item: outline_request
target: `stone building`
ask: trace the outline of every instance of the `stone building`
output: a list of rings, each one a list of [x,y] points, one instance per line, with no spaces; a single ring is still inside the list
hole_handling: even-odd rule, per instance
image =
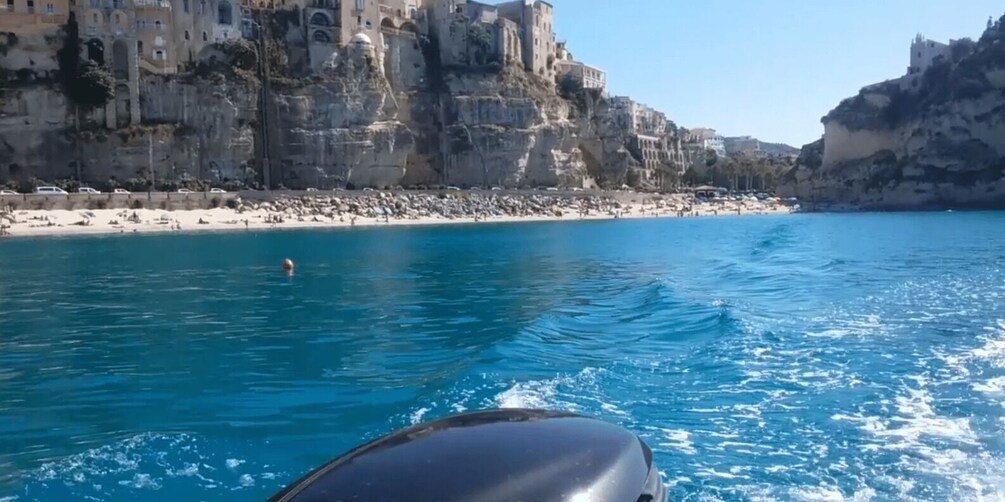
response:
[[[330,60],[339,48],[347,46],[354,35],[360,33],[365,34],[375,47],[375,51],[378,57],[383,54],[383,42],[379,29],[381,16],[378,0],[307,0],[302,11],[304,17],[303,22],[306,32],[312,69],[316,71]]]
[[[241,38],[244,15],[240,4],[235,0],[173,0],[173,24],[171,34],[172,39],[171,46],[173,50],[176,65],[186,65],[196,63],[211,45]]]
[[[110,69],[115,82],[114,99],[104,108],[105,125],[112,129],[140,123],[139,86],[139,66],[142,64],[153,70],[154,48],[144,46],[163,30],[163,18],[159,10],[170,9],[170,4],[147,5],[145,0],[88,0],[84,3],[78,1],[73,13],[77,20],[80,37],[84,44],[83,57]],[[163,47],[160,56],[166,58]],[[166,60],[161,60],[161,68],[166,64]],[[144,23],[141,30],[140,20]],[[162,23],[159,27],[157,21]]]
[[[380,57],[384,73],[393,89],[400,91],[421,88],[426,81],[426,72],[425,59],[422,53],[420,37],[429,33],[428,10],[424,9],[418,0],[381,0],[378,8],[380,15],[380,36],[383,46],[383,53]]]
[[[606,95],[607,87],[607,75],[604,70],[576,61],[559,59],[555,64],[556,68],[557,81],[560,82],[565,78],[569,78],[578,83],[585,89],[593,89],[600,90],[602,94]]]
[[[522,53],[525,68],[543,78],[548,82],[555,82],[556,42],[553,23],[554,17],[553,5],[541,0],[515,0],[497,5],[499,16],[514,21],[521,29]]]
[[[725,138],[717,133],[715,129],[701,127],[689,130],[694,137],[693,139],[706,150],[711,150],[720,156],[726,156],[727,152],[725,146]]]
[[[665,114],[650,107],[636,102],[629,97],[615,96],[610,99],[610,112],[615,125],[628,133],[629,140],[627,146],[637,164],[642,179],[648,182],[655,183],[665,168],[672,167],[681,172],[686,168],[686,160],[676,126],[668,120]]]
[[[910,65],[908,69],[908,75],[923,73],[928,68],[940,57],[949,59],[951,52],[950,44],[945,44],[927,39],[919,33],[912,43],[910,50]]]
[[[178,65],[176,45],[173,28],[172,5],[169,0],[133,0],[135,21],[136,53],[141,67],[145,70],[155,73],[176,73]],[[116,30],[120,29],[120,20],[115,18],[118,13],[113,13],[113,24]]]
[[[441,64],[448,66],[461,66],[493,64],[522,64],[521,30],[518,24],[512,20],[501,17],[498,6],[463,0],[436,0],[429,12],[431,20],[429,31],[438,40]]]
[[[633,134],[642,134],[654,136],[662,136],[668,131],[668,121],[665,114],[643,104],[636,102],[629,97],[623,96],[616,96],[611,98],[611,110],[618,125]]]
[[[556,61],[574,61],[575,59],[572,54],[568,49],[567,42],[563,41],[557,41],[556,44]]]
[[[17,43],[10,44],[10,39],[0,41],[5,50],[0,52],[0,67],[13,70],[27,69],[39,72],[46,72],[58,69],[54,54],[60,43],[58,35],[61,26],[67,22],[70,11],[68,0],[7,0],[5,6],[0,8],[0,32],[12,34]]]

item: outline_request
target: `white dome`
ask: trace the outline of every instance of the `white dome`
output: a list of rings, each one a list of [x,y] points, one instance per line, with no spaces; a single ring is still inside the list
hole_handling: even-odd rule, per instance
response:
[[[361,45],[365,45],[369,46],[373,45],[370,37],[365,34],[361,32],[356,34],[352,36],[350,40],[350,44],[354,46]]]

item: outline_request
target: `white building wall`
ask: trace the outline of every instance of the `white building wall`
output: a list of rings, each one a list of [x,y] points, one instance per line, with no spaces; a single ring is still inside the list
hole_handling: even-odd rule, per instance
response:
[[[935,60],[940,57],[950,59],[951,51],[949,45],[927,39],[919,34],[911,45],[909,74],[918,73],[922,73],[934,64]]]

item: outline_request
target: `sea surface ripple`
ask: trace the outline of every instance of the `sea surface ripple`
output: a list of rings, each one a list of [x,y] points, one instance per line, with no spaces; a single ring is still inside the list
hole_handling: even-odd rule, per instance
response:
[[[0,241],[0,501],[262,500],[313,467],[357,444],[407,425],[468,410],[497,407],[537,407],[582,412],[634,429],[653,447],[673,500],[1005,500],[1005,213],[811,215],[266,233],[20,240]],[[286,255],[298,261],[297,273],[287,278],[278,265]]]

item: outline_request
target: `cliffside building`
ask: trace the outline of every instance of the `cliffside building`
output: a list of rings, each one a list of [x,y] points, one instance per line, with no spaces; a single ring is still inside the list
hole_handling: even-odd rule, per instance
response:
[[[668,120],[665,114],[625,96],[615,96],[610,99],[610,109],[615,125],[629,134],[628,149],[636,163],[644,181],[655,182],[666,167],[676,168],[681,173],[686,167],[685,158],[676,126]]]
[[[561,82],[563,78],[569,78],[578,83],[585,89],[593,89],[600,90],[602,94],[606,95],[607,91],[607,76],[605,71],[578,61],[560,60],[556,62],[556,69],[557,81]]]
[[[515,21],[502,17],[497,6],[472,1],[458,0],[437,0],[431,14],[433,29],[431,29],[439,44],[441,64],[445,66],[459,66],[482,65],[494,63],[505,64],[519,64],[523,58],[521,42],[521,28]]]
[[[717,133],[716,129],[706,128],[695,128],[690,130],[695,137],[694,139],[706,150],[711,150],[720,156],[727,156],[727,152],[725,146],[725,138]]]
[[[4,6],[0,7],[0,31],[12,34],[18,41],[14,44],[9,44],[10,40],[0,40],[0,44],[7,49],[0,54],[0,67],[14,70],[21,69],[28,69],[38,72],[57,70],[55,54],[59,44],[58,35],[60,27],[67,21],[70,11],[68,0],[8,0]]]
[[[554,11],[552,5],[541,0],[515,0],[497,5],[499,16],[513,21],[520,27],[524,67],[549,82],[555,82],[556,41],[553,24],[554,18]]]
[[[923,73],[940,57],[944,57],[948,60],[951,54],[950,44],[945,44],[927,39],[919,33],[912,43],[910,50],[910,65],[908,69],[908,75]]]
[[[656,136],[661,136],[667,132],[668,122],[665,114],[625,96],[615,96],[610,99],[612,113],[619,126],[634,134],[642,134]]]

